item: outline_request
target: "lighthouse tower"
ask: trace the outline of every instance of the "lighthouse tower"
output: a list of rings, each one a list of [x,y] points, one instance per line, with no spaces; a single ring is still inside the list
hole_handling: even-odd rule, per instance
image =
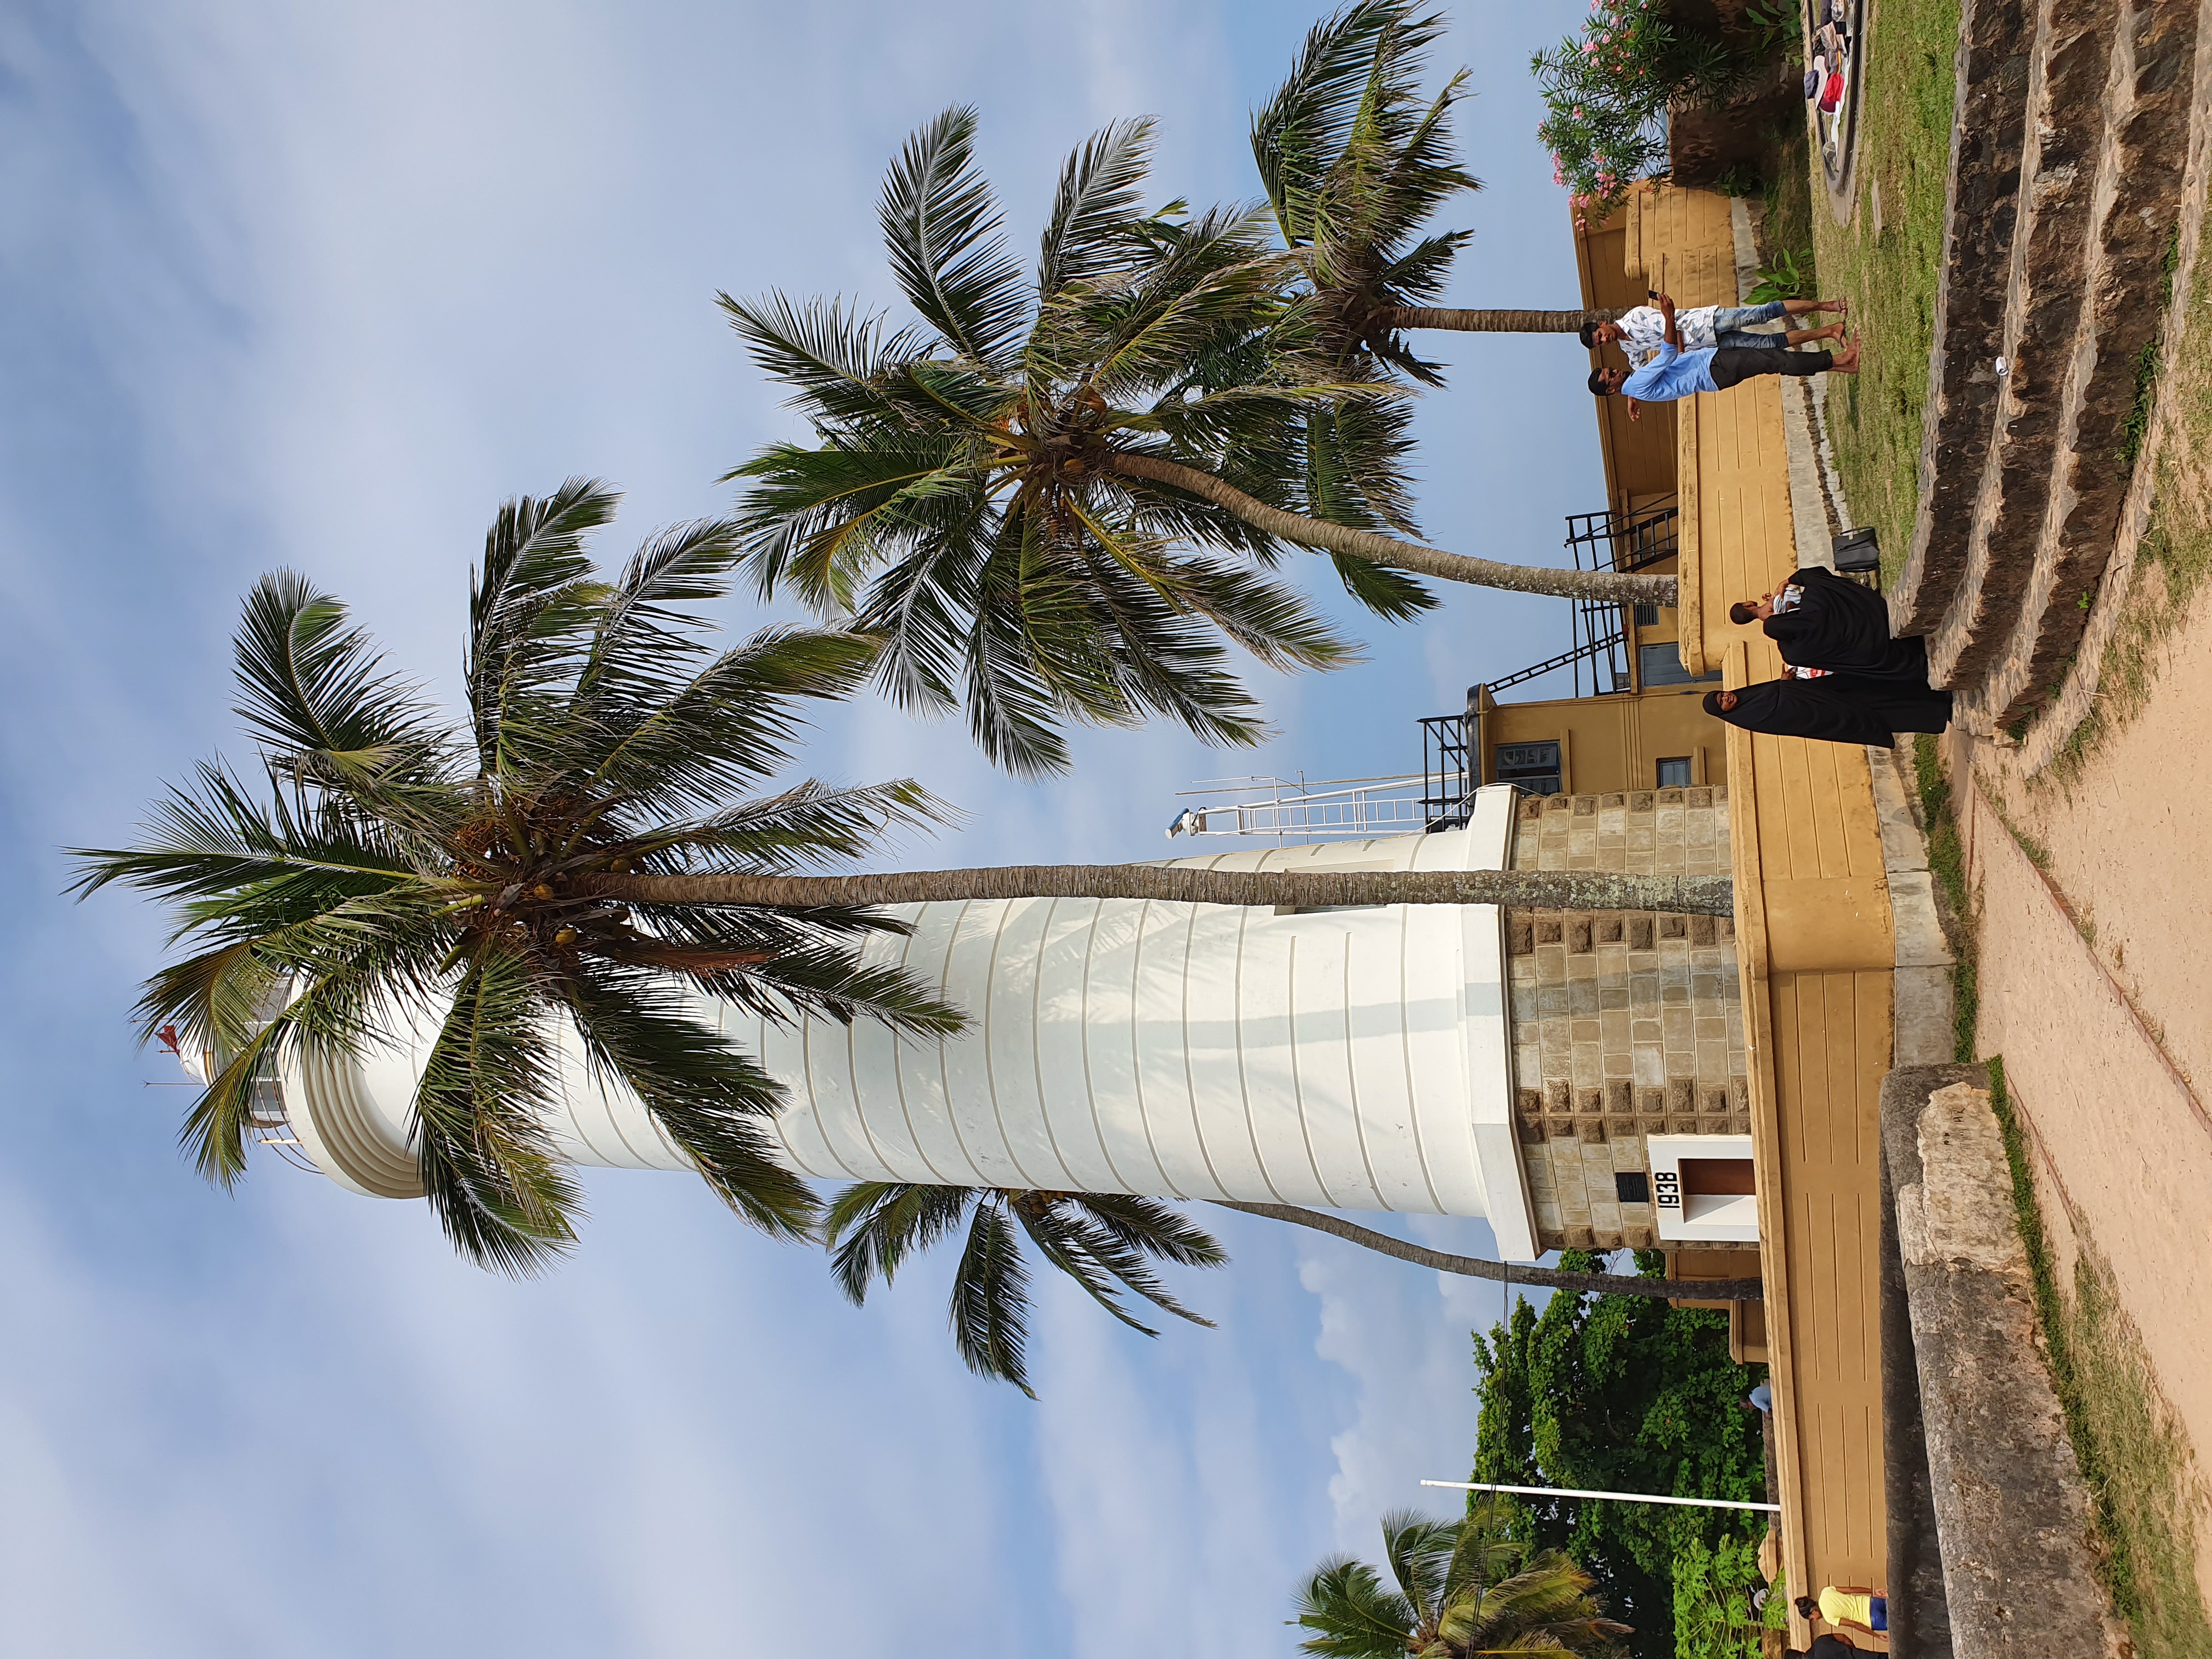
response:
[[[1516,1135],[1504,939],[1499,910],[1489,906],[1376,906],[1290,911],[1129,900],[1016,899],[897,906],[912,934],[871,940],[868,958],[902,964],[971,1016],[956,1039],[900,1037],[876,1024],[810,1018],[781,1026],[726,1004],[715,1007],[721,1027],[785,1085],[789,1103],[774,1126],[792,1167],[816,1178],[1104,1192],[1489,1218],[1505,1255],[1532,1260],[1543,1248]],[[285,1118],[307,1157],[339,1184],[371,1196],[420,1196],[408,1126],[428,1030],[353,1064],[294,1064],[281,1080]],[[1480,791],[1468,826],[1437,833],[1217,854],[1179,863],[1243,870],[1501,869],[1510,863],[1516,791],[1497,785]],[[572,1048],[551,1127],[562,1150],[581,1165],[688,1170],[628,1091],[593,1079]]]

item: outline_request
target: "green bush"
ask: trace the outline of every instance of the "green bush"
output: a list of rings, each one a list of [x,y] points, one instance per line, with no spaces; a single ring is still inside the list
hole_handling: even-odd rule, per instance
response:
[[[1750,1592],[1761,1582],[1757,1564],[1758,1540],[1723,1534],[1711,1547],[1693,1537],[1676,1553],[1672,1571],[1676,1659],[1759,1659],[1762,1619],[1749,1607]],[[1782,1605],[1784,1599],[1778,1592],[1767,1597],[1767,1610]]]
[[[1668,15],[1668,0],[1595,0],[1580,39],[1564,39],[1558,47],[1535,53],[1530,62],[1548,111],[1538,133],[1553,158],[1555,181],[1570,187],[1585,223],[1595,223],[1608,216],[1637,180],[1666,170],[1668,155],[1663,118],[1669,103],[1711,103],[1725,98],[1742,83],[1747,68],[1717,33],[1680,28]]]

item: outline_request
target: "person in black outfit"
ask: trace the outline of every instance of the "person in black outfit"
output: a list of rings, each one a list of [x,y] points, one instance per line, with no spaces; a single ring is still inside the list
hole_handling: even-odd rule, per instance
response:
[[[1741,626],[1758,622],[1767,636],[1775,641],[1784,662],[1795,667],[1854,672],[1923,684],[1927,679],[1925,643],[1918,636],[1892,637],[1887,607],[1878,592],[1820,567],[1808,567],[1792,573],[1782,587],[1756,601],[1739,601],[1729,609],[1730,620]]]
[[[1927,686],[1923,667],[1917,686],[1904,679],[1850,671],[1832,672],[1814,679],[1787,678],[1705,695],[1705,711],[1728,723],[1754,732],[1893,749],[1895,732],[1942,732],[1952,720],[1953,694]]]
[[[1785,585],[1756,601],[1739,601],[1729,608],[1730,620],[1741,625],[1759,624],[1791,670],[1791,678],[1706,696],[1706,712],[1748,730],[1892,748],[1895,732],[1940,733],[1958,717],[1951,692],[1929,685],[1925,641],[1918,636],[1892,637],[1887,605],[1875,591],[1818,566],[1794,571]],[[2011,747],[2007,735],[1971,721],[1966,728],[1978,738]]]

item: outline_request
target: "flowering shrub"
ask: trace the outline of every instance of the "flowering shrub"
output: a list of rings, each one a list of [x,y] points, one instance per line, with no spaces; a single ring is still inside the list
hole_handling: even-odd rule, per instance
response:
[[[1742,79],[1742,70],[1725,44],[1717,36],[1679,28],[1669,16],[1668,0],[1594,0],[1581,36],[1534,55],[1531,64],[1549,112],[1538,131],[1554,162],[1554,181],[1572,190],[1577,212],[1586,225],[1608,217],[1634,182],[1666,169],[1668,152],[1665,118],[1669,103],[1711,101],[1727,95]]]

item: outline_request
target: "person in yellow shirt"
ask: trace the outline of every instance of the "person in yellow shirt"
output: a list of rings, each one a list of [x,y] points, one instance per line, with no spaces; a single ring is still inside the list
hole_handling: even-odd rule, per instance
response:
[[[1886,1594],[1868,1586],[1831,1586],[1823,1588],[1817,1598],[1808,1595],[1797,1597],[1794,1605],[1800,1614],[1809,1620],[1819,1618],[1841,1629],[1857,1630],[1871,1634],[1887,1632]]]

